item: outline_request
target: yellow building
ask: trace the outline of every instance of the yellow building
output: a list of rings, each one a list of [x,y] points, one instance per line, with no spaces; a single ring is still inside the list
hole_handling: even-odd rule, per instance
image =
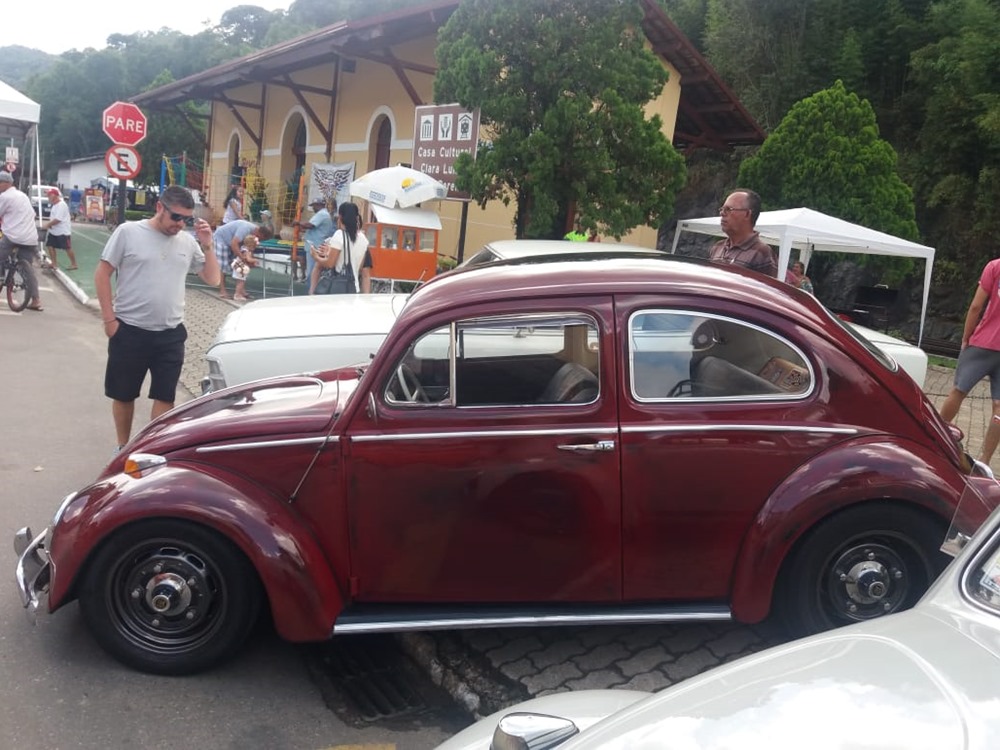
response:
[[[152,119],[158,111],[178,113],[177,105],[189,101],[211,101],[205,166],[208,202],[219,212],[233,176],[247,171],[260,176],[268,186],[269,201],[280,224],[284,188],[300,167],[309,174],[314,164],[353,165],[355,177],[377,168],[413,161],[415,106],[433,103],[436,34],[459,4],[456,0],[439,1],[370,18],[336,24],[133,97]],[[763,142],[764,133],[713,69],[653,0],[637,0],[644,8],[643,28],[650,47],[670,73],[662,94],[648,105],[649,112],[661,115],[665,133],[679,150],[701,147],[723,150]],[[512,209],[497,201],[484,208],[469,205],[464,250],[470,253],[487,241],[514,237]],[[442,226],[438,246],[440,255],[459,257],[461,204],[455,200],[425,205],[439,213]],[[655,247],[657,229],[641,226],[624,239],[632,244]]]

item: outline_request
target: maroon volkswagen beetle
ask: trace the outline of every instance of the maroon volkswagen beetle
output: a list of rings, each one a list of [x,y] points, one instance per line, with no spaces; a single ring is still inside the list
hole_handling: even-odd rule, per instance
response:
[[[752,623],[776,613],[799,632],[814,632],[912,606],[945,564],[938,548],[967,479],[964,453],[915,383],[878,349],[852,334],[809,295],[757,274],[688,261],[591,252],[589,260],[533,259],[436,277],[414,294],[371,364],[320,373],[276,378],[212,393],[175,409],[146,427],[92,484],[65,499],[45,533],[18,532],[18,580],[25,605],[34,611],[45,594],[51,611],[76,598],[93,636],[122,662],[149,672],[180,674],[205,669],[236,652],[264,607],[284,638],[310,642],[343,633],[556,623],[636,623],[731,619]]]

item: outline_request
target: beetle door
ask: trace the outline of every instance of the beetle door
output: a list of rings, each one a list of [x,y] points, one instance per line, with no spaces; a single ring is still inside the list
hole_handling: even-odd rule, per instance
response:
[[[391,365],[373,374],[373,396],[365,413],[358,412],[350,430],[347,463],[353,573],[358,600],[390,602],[560,602],[614,601],[620,597],[621,580],[619,456],[610,301],[594,302],[581,309],[577,300],[572,309],[546,308],[445,321],[418,333],[381,359]]]

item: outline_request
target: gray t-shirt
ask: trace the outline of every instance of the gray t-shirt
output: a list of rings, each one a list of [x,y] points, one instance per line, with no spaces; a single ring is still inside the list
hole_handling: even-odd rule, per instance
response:
[[[146,330],[163,330],[176,327],[183,319],[186,274],[200,272],[205,265],[205,256],[196,239],[184,230],[170,237],[149,224],[149,219],[121,225],[114,231],[100,256],[117,270],[117,279],[114,301],[115,316],[126,323]]]

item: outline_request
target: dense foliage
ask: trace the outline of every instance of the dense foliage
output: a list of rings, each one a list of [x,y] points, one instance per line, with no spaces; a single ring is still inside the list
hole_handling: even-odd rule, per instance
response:
[[[743,161],[739,171],[739,184],[758,191],[766,210],[804,206],[907,239],[917,240],[912,190],[898,176],[896,153],[890,144],[880,138],[874,111],[868,102],[847,91],[840,80],[832,86],[796,103],[756,154]]]
[[[437,56],[440,65],[434,88],[436,102],[458,102],[468,108],[480,108],[485,140],[475,161],[465,154],[456,164],[459,188],[468,190],[480,205],[498,199],[516,206],[515,221],[517,237],[563,237],[575,211],[584,226],[617,238],[638,225],[657,225],[671,216],[675,196],[685,180],[684,163],[662,132],[661,119],[644,115],[643,106],[660,93],[667,79],[666,69],[644,46],[644,36],[637,30],[641,16],[638,4],[588,0],[465,0],[440,32]]]

